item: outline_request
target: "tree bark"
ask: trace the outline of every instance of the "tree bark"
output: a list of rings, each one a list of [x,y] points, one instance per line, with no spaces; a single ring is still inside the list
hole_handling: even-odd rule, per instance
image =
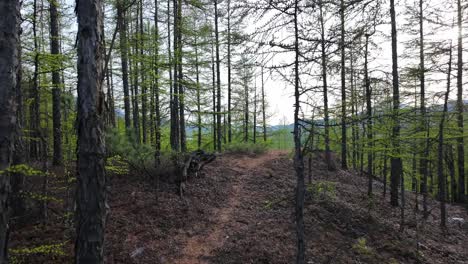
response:
[[[105,148],[103,119],[104,107],[104,95],[102,91],[102,65],[104,55],[101,44],[102,40],[103,21],[102,4],[100,0],[79,0],[76,4],[76,11],[78,19],[78,40],[77,44],[78,54],[78,76],[77,129],[78,133],[77,150],[77,178],[76,201],[76,226],[75,263],[104,263],[104,241],[106,206]]]
[[[299,44],[298,11],[298,0],[294,0],[294,33],[295,39],[294,43],[295,59],[294,66],[295,84],[294,100],[295,98],[294,111],[294,132],[293,130],[295,151],[294,158],[294,166],[297,178],[296,193],[296,206],[295,210],[297,243],[297,249],[296,264],[305,264],[305,238],[304,234],[305,230],[303,216],[305,194],[304,171],[304,163],[301,142],[301,137],[299,119],[300,104],[299,75]],[[323,23],[322,28],[323,30]]]
[[[372,112],[372,108],[371,93],[370,80],[368,74],[368,54],[369,34],[366,34],[365,37],[365,61],[364,65],[365,83],[366,102],[367,120],[367,149],[368,147],[367,157],[368,165],[367,163],[368,185],[368,196],[372,196],[373,188],[373,154],[372,156],[373,148],[373,135]]]
[[[0,1],[0,48],[0,62],[0,95],[0,193],[0,263],[8,263],[8,249],[9,217],[8,198],[10,191],[10,176],[4,171],[12,165],[15,148],[15,141],[17,129],[17,100],[18,76],[20,68],[19,59],[19,51],[20,41],[19,37],[20,23],[20,2],[17,0],[8,0],[4,1]]]
[[[347,104],[346,103],[346,89],[345,54],[345,12],[344,14],[345,9],[344,0],[340,0],[340,18],[341,22],[340,27],[341,32],[340,35],[340,41],[341,63],[341,101],[342,99],[341,106],[341,138],[341,165],[342,169],[346,170],[348,169],[347,160],[347,141],[346,108]]]
[[[221,153],[222,147],[222,139],[221,106],[221,89],[220,66],[220,54],[219,50],[220,46],[219,38],[218,19],[218,0],[214,0],[215,22],[215,37],[216,59],[216,66],[217,88],[217,108],[216,106],[217,114],[217,151]]]
[[[117,22],[119,25],[120,49],[121,57],[122,77],[122,81],[124,96],[125,128],[128,135],[131,128],[131,124],[130,111],[131,113],[130,104],[129,84],[128,79],[128,54],[127,31],[127,24],[124,11],[124,0],[119,0],[117,3]]]
[[[450,50],[448,67],[447,80],[447,88],[444,99],[444,104],[442,116],[439,126],[438,145],[438,152],[437,150],[438,158],[437,169],[438,177],[440,209],[441,219],[440,225],[444,230],[446,227],[446,182],[445,175],[443,171],[443,156],[444,134],[444,126],[446,117],[448,110],[448,99],[450,91],[451,75],[452,53],[452,48],[450,45]]]
[[[462,17],[462,11],[461,0],[457,0],[457,7],[458,17],[457,21],[458,25],[458,51],[457,58],[458,56],[457,65],[457,119],[458,131],[459,135],[457,139],[458,173],[458,189],[459,193],[458,196],[459,202],[466,202],[465,191],[465,167],[464,160],[465,162],[464,145],[464,139],[463,135],[464,131],[464,121],[463,114],[464,110],[463,95],[463,50]]]
[[[399,203],[398,198],[398,189],[400,182],[400,178],[402,174],[402,163],[400,155],[400,128],[399,111],[400,105],[399,84],[398,65],[397,42],[397,35],[396,20],[395,7],[394,0],[390,0],[391,31],[392,60],[392,74],[393,82],[392,80],[393,92],[393,110],[392,117],[393,121],[392,134],[392,145],[393,151],[391,161],[391,206],[398,206]]]
[[[231,79],[231,0],[227,0],[227,24],[228,22],[227,29],[227,55],[228,85],[228,118],[227,122],[228,136],[228,142],[231,143],[232,141],[232,112],[231,114],[232,108],[231,103],[232,97],[231,99],[232,94]]]
[[[320,30],[321,38],[321,58],[323,90],[324,108],[324,116],[325,144],[325,158],[328,170],[333,170],[332,165],[330,149],[330,134],[329,121],[328,100],[328,96],[327,73],[327,60],[325,42],[325,32],[323,12],[323,6],[324,4],[322,0],[320,0],[319,6],[320,16],[320,24],[321,32]]]
[[[54,68],[52,72],[52,79],[53,87],[52,91],[53,111],[53,165],[61,165],[63,161],[62,146],[61,112],[61,90],[63,85],[61,81],[60,74],[60,69]],[[62,59],[57,56],[60,55],[59,36],[58,22],[57,1],[50,1],[50,44],[51,54],[56,56],[56,61],[57,59],[60,63]]]

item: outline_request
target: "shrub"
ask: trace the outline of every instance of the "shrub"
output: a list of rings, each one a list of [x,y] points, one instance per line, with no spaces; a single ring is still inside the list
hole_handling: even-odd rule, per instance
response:
[[[238,154],[257,155],[265,153],[268,149],[268,145],[264,143],[257,143],[255,144],[250,142],[248,143],[243,142],[241,143],[231,143],[225,146],[225,152],[230,153]]]

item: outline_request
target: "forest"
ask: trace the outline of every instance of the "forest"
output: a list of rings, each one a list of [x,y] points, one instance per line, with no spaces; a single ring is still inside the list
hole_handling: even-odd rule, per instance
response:
[[[45,263],[168,263],[189,264],[204,263],[468,263],[467,117],[468,104],[466,76],[468,1],[462,0],[65,0],[0,0],[0,264]]]

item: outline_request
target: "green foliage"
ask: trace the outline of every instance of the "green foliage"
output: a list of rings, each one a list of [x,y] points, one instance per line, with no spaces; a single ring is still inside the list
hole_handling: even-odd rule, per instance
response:
[[[111,157],[107,159],[105,169],[106,167],[106,171],[112,174],[119,175],[124,175],[128,174],[129,170],[128,165],[125,161],[120,155],[116,155]]]
[[[17,164],[19,165],[15,165],[11,166],[5,170],[4,171],[0,171],[0,174],[6,173],[15,174],[20,174],[24,176],[41,176],[45,175],[45,173],[39,170],[37,170],[26,164]]]
[[[362,237],[358,239],[354,245],[353,243],[352,249],[357,253],[361,255],[364,255],[369,256],[374,254],[373,250],[367,245],[367,241],[366,238]]]
[[[268,148],[268,145],[264,143],[255,143],[257,144],[251,143],[247,143],[243,142],[239,143],[237,142],[235,143],[227,144],[225,147],[225,151],[228,153],[242,154],[253,155],[257,155],[262,154],[266,152]]]
[[[35,247],[27,248],[13,249],[9,249],[10,259],[11,264],[17,264],[26,263],[25,260],[26,257],[30,257],[32,255],[46,255],[54,257],[62,257],[66,255],[64,248],[66,242],[62,242],[62,243],[46,245],[42,245]]]
[[[107,153],[110,157],[119,155],[122,158],[119,160],[124,160],[129,163],[133,166],[140,168],[149,167],[149,165],[153,163],[154,159],[154,150],[151,146],[137,143],[136,136],[135,134],[131,132],[127,135],[121,133],[117,130],[110,130],[106,135],[106,141],[108,153]]]
[[[325,199],[329,198],[332,199],[336,198],[336,182],[326,181],[315,181],[313,182],[307,186],[307,191],[311,193],[314,197],[315,198],[321,199]]]

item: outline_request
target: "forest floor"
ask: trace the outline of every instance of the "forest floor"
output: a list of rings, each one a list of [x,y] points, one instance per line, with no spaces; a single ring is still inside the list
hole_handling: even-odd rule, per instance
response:
[[[220,155],[214,162],[206,166],[201,176],[188,181],[183,199],[179,197],[171,185],[162,185],[157,193],[144,177],[136,175],[115,175],[110,177],[109,212],[106,236],[106,263],[163,263],[174,264],[295,263],[294,189],[296,180],[291,158],[286,151],[270,151],[258,156],[227,154]],[[341,171],[328,172],[319,153],[312,161],[312,182],[308,184],[304,213],[308,263],[468,263],[468,226],[452,219],[459,218],[468,219],[465,209],[459,206],[448,205],[448,229],[444,232],[439,229],[438,203],[429,198],[430,217],[424,222],[421,213],[414,213],[416,195],[407,191],[407,203],[405,229],[400,233],[400,209],[390,207],[388,197],[384,200],[382,184],[375,181],[373,199],[367,198],[367,179],[351,172]],[[12,233],[12,249],[22,248],[40,243],[63,241],[65,254],[36,255],[30,254],[20,258],[25,263],[71,263],[72,242],[63,235],[67,232],[60,221],[38,227],[29,225]]]

